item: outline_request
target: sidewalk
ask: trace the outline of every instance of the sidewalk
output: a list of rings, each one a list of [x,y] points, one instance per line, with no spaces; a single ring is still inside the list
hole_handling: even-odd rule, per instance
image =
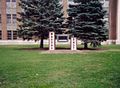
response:
[[[41,41],[36,41],[36,42],[33,40],[27,41],[26,39],[25,41],[21,40],[0,40],[0,45],[26,45],[39,44],[40,42]],[[67,42],[57,42],[57,41],[56,39],[56,44],[70,44],[70,40]],[[49,41],[48,40],[44,40],[44,44],[49,44]],[[77,44],[81,44],[81,41],[79,40],[77,40]],[[104,42],[101,44],[105,45],[109,43],[108,42]]]

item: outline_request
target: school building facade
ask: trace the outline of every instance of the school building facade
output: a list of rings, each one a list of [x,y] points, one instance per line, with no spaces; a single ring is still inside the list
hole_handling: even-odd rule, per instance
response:
[[[21,10],[18,4],[19,2],[19,0],[0,0],[0,40],[19,40],[19,38],[17,36],[17,29],[18,25],[17,27],[18,22],[17,21],[17,17],[20,16],[16,13],[20,11],[21,11]],[[109,31],[109,43],[115,43],[120,44],[120,0],[99,0],[103,3],[103,7],[106,11],[107,9],[107,15],[106,13],[105,19],[107,22],[106,26],[108,27]],[[60,3],[64,5],[63,6],[64,16],[66,17],[68,16],[67,11],[69,3],[70,4],[74,4],[73,1],[74,0],[60,0]]]

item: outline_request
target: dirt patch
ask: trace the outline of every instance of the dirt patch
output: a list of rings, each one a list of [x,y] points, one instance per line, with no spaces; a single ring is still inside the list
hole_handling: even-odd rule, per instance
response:
[[[46,50],[48,51],[43,51],[40,53],[45,54],[45,53],[48,54],[72,54],[77,53],[81,53],[83,51],[77,50],[73,51],[69,50],[52,50],[54,51]]]
[[[34,51],[39,51],[43,54],[72,54],[79,53],[77,54],[82,53],[88,53],[92,51],[93,52],[102,52],[106,50],[107,49],[97,48],[90,48],[86,49],[82,48],[78,48],[77,50],[70,50],[70,48],[57,48],[54,50],[50,51],[49,48],[42,48],[44,49],[36,48],[21,48],[20,50]]]
[[[86,53],[84,54],[91,52],[102,52],[106,51],[106,49],[98,48],[94,49],[96,48],[91,48],[87,49],[79,48],[76,50],[64,49],[65,48],[60,49],[62,48],[56,48],[57,49],[52,51],[48,50],[40,52],[44,54],[46,54],[44,53],[51,54],[73,54],[78,53],[76,54],[82,53]]]

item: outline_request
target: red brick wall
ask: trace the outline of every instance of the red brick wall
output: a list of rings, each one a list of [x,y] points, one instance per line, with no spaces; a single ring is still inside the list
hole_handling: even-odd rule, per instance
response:
[[[1,0],[2,5],[1,8],[1,16],[2,28],[1,26],[2,30],[2,40],[7,40],[7,30],[6,19],[7,21],[6,14],[6,0]]]
[[[117,26],[117,0],[110,0],[110,3],[109,6],[110,4],[109,9],[110,7],[109,13],[110,11],[109,16],[109,22],[110,26],[109,24],[110,28],[109,26],[110,29],[109,30],[109,39],[112,40],[116,40],[117,32],[116,34],[117,30],[116,32]]]

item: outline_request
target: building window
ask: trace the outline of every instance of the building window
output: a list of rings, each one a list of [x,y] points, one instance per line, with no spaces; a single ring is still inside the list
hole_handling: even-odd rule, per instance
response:
[[[16,8],[16,0],[10,0],[12,1],[8,0],[6,1],[7,9]]]
[[[8,24],[11,23],[11,14],[7,14],[7,22]]]
[[[7,8],[11,8],[11,5],[10,0],[6,0],[6,4]]]
[[[8,40],[16,40],[17,38],[17,31],[9,30],[7,32],[7,36]]]
[[[12,8],[16,8],[16,0],[13,0],[12,3],[11,9]]]
[[[12,32],[11,31],[7,31],[7,36],[8,40],[12,40]]]
[[[17,20],[16,19],[16,14],[12,14],[13,24],[16,24]]]
[[[16,2],[16,0],[12,0],[12,2]]]
[[[17,31],[13,31],[13,40],[16,40],[17,38]]]
[[[6,0],[6,2],[10,2],[10,0]]]

